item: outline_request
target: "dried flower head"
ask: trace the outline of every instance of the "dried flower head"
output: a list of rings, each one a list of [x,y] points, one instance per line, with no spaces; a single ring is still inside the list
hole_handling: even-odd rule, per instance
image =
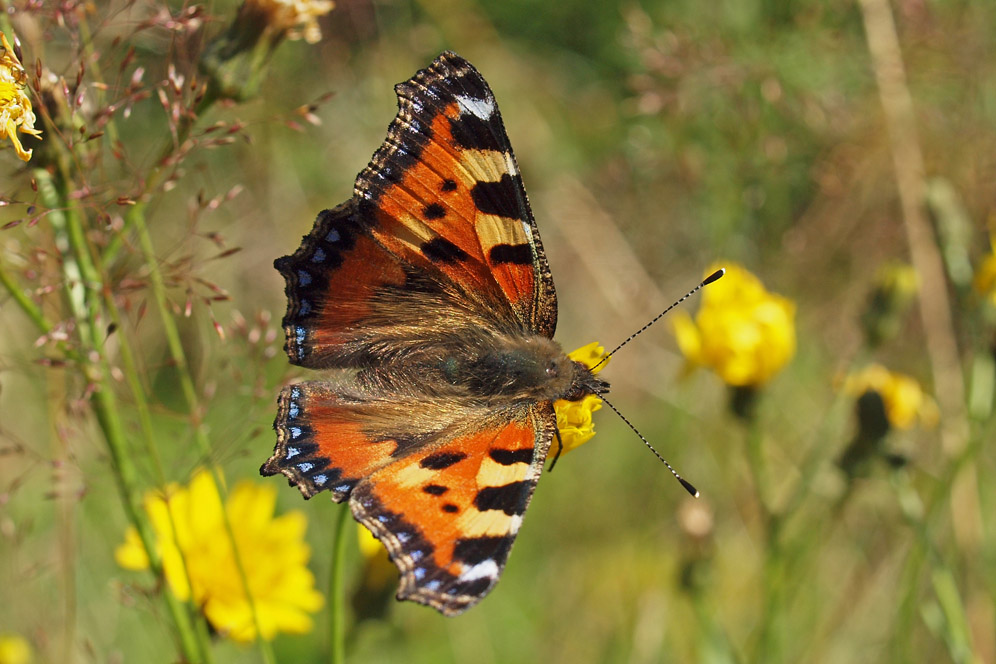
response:
[[[323,599],[314,586],[316,580],[306,565],[311,552],[304,540],[307,523],[304,514],[295,511],[274,518],[275,488],[244,482],[237,485],[223,505],[211,472],[202,469],[196,473],[187,487],[171,485],[162,493],[148,493],[143,504],[152,522],[170,591],[181,600],[192,599],[219,633],[237,641],[251,641],[257,637],[257,624],[262,638],[272,640],[278,632],[308,633],[313,625],[310,615],[321,607]],[[125,569],[139,570],[149,568],[148,556],[134,528],[129,528],[123,544],[115,552],[116,561]],[[246,595],[247,586],[252,598],[251,604]],[[236,560],[233,539],[239,555]]]
[[[0,43],[3,47],[0,51],[0,140],[9,139],[20,159],[27,161],[32,157],[32,150],[24,150],[17,135],[18,131],[37,137],[42,133],[33,126],[36,120],[30,101],[25,93],[27,85],[27,76],[6,36],[0,31]]]
[[[303,39],[309,43],[316,43],[321,40],[322,36],[317,19],[331,11],[334,6],[333,0],[247,0],[244,6],[263,16],[270,30],[291,40]]]

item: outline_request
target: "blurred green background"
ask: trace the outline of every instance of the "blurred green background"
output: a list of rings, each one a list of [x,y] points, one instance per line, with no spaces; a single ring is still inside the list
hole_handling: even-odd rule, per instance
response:
[[[731,414],[729,389],[710,371],[687,372],[665,321],[625,348],[602,375],[613,384],[613,402],[703,495],[695,504],[630,431],[605,408],[597,415],[598,435],[543,477],[499,586],[483,603],[455,620],[406,602],[360,623],[347,615],[347,657],[363,662],[996,662],[996,555],[991,393],[971,389],[991,379],[992,311],[965,283],[949,282],[954,337],[977,408],[962,403],[968,453],[946,452],[940,429],[891,431],[884,444],[906,461],[898,470],[878,458],[857,474],[845,475],[834,463],[856,434],[853,399],[834,392],[835,379],[871,359],[933,385],[923,328],[915,307],[898,313],[898,333],[872,349],[861,320],[881,267],[910,258],[890,143],[859,3],[841,0],[722,0],[718,2],[419,2],[344,0],[320,20],[321,42],[287,41],[279,46],[253,100],[212,108],[198,124],[244,122],[232,143],[190,151],[169,188],[149,202],[147,216],[211,439],[210,459],[198,450],[133,239],[110,270],[138,352],[168,479],[183,483],[195,467],[218,463],[231,483],[246,478],[279,484],[279,510],[304,510],[319,590],[327,588],[336,507],[324,495],[307,502],[281,479],[256,477],[273,446],[272,422],[279,385],[306,375],[288,366],[282,347],[283,284],[271,261],[296,249],[318,211],[344,201],[397,110],[392,87],[452,48],[483,72],[497,97],[549,256],[560,302],[558,340],[569,350],[597,339],[611,348],[695,284],[714,261],[738,261],[797,306],[798,354],[780,375],[757,391],[753,421]],[[45,362],[59,355],[3,291],[0,299],[0,630],[26,637],[37,661],[165,662],[178,660],[152,577],[122,571],[112,557],[127,525],[80,372]],[[895,20],[930,191],[950,194],[928,210],[939,228],[961,228],[960,240],[934,247],[982,264],[996,202],[996,6],[988,0],[893,0]],[[167,78],[166,61],[191,79],[201,43],[232,19],[237,3],[212,2],[200,20],[171,29],[161,12],[182,16],[180,3],[139,2],[84,5],[94,44],[83,79],[89,104],[99,96],[93,63],[101,64],[113,100],[140,63],[150,90]],[[80,33],[65,7],[33,8],[6,0],[31,73],[36,58],[72,83],[79,68]],[[134,193],[137,175],[151,168],[169,124],[154,93],[117,120],[129,158],[97,173],[105,202]],[[59,321],[58,273],[39,268],[58,259],[45,219],[0,231],[0,262]],[[279,637],[274,645],[278,661],[327,662],[328,632],[323,610],[311,635]],[[9,149],[0,153],[0,194],[8,201],[32,202],[30,175]],[[258,649],[217,640],[215,662],[262,661]],[[363,563],[348,529],[347,591],[358,585]],[[111,233],[125,211],[108,203],[108,218],[93,222],[93,233]],[[33,216],[18,203],[0,209],[0,223]],[[121,414],[131,432],[138,425],[122,383]],[[318,125],[294,112],[313,101]],[[142,479],[154,487],[147,463],[138,462]],[[230,296],[212,303],[213,284]],[[749,458],[753,443],[763,474]]]

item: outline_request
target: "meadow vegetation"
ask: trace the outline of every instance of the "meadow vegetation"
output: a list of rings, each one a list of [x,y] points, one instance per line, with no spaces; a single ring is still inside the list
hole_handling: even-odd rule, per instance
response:
[[[0,338],[0,662],[318,662],[346,660],[370,662],[996,662],[996,418],[996,4],[985,0],[774,0],[586,2],[283,1],[216,2],[0,0]],[[559,339],[567,351],[596,340],[611,349],[718,265],[731,273],[622,350],[599,376],[613,383],[613,402],[703,495],[693,500],[607,407],[595,413],[597,433],[543,477],[500,584],[480,605],[455,620],[392,598],[396,573],[382,552],[323,495],[306,502],[282,480],[257,475],[274,446],[275,398],[282,384],[305,377],[282,353],[283,284],[271,261],[296,249],[318,212],[347,198],[396,111],[393,88],[446,48],[462,54],[486,76],[497,97],[550,259],[560,301]]]

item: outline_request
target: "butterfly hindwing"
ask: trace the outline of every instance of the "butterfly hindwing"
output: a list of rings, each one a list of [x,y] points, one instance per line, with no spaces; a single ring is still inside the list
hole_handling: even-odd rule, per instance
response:
[[[459,411],[462,416],[448,420],[442,408],[429,421],[438,422],[436,430],[411,431],[408,404],[369,401],[357,395],[343,396],[347,389],[332,389],[325,381],[309,381],[286,387],[281,393],[277,419],[278,444],[273,456],[261,469],[262,475],[284,474],[308,497],[328,489],[337,503],[348,499],[354,516],[382,541],[401,572],[400,599],[412,599],[453,616],[481,600],[496,584],[538,480],[552,440],[556,417],[550,403],[495,413],[478,408]]]
[[[556,421],[552,407],[548,404],[521,411],[517,417],[495,420],[481,429],[468,431],[443,442],[426,447],[396,463],[379,470],[356,486],[349,500],[355,517],[381,539],[402,574],[398,599],[409,599],[431,606],[448,615],[457,615],[482,599],[497,583],[540,475],[551,442]]]
[[[359,400],[338,394],[328,383],[321,381],[308,381],[284,387],[278,401],[278,414],[274,424],[278,440],[274,453],[261,469],[263,475],[284,474],[308,498],[324,490],[330,490],[336,503],[346,500],[357,482],[391,462],[398,445],[391,438],[374,436],[363,425],[363,416],[373,410]]]

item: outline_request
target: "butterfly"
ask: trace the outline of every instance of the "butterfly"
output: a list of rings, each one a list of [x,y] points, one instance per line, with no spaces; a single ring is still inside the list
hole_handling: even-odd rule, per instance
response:
[[[397,598],[426,604],[446,615],[457,615],[480,601],[498,581],[558,430],[553,401],[604,393],[610,387],[583,364],[570,359],[553,339],[557,320],[557,298],[549,266],[494,95],[480,72],[457,54],[445,51],[429,66],[395,87],[399,108],[384,142],[355,181],[353,197],[321,214],[297,251],[273,263],[286,281],[285,349],[292,364],[325,371],[323,378],[285,386],[279,395],[274,455],[261,467],[261,475],[283,474],[308,498],[327,490],[385,545],[401,576]]]

